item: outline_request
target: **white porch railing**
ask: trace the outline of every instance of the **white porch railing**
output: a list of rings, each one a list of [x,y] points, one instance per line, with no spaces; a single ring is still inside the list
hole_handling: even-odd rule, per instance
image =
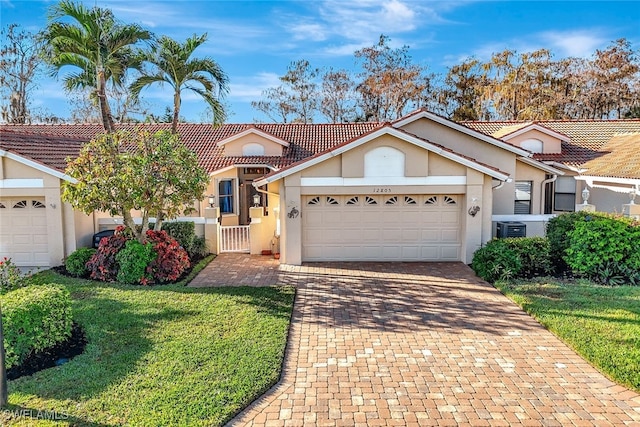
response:
[[[220,251],[222,253],[227,252],[250,253],[250,225],[240,225],[238,226],[220,226],[219,229],[220,237],[219,235]]]

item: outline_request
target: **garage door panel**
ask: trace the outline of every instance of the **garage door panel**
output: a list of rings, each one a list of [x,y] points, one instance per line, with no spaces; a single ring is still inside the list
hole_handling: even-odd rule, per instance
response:
[[[458,247],[448,246],[445,246],[441,247],[441,259],[454,261],[460,259],[460,248]]]
[[[361,222],[365,224],[370,224],[377,225],[380,221],[380,215],[378,212],[367,209],[363,209],[361,212]]]
[[[422,221],[421,217],[421,213],[418,211],[404,211],[399,214],[400,218],[400,222],[402,222],[406,224],[410,224],[412,223],[416,224],[421,222]]]
[[[0,203],[5,207],[0,209],[0,257],[9,257],[18,266],[49,266],[47,219],[44,198],[31,197],[14,199],[4,198],[0,199]]]
[[[461,235],[459,221],[461,216],[458,205],[444,204],[441,195],[437,204],[426,203],[428,197],[419,195],[397,195],[394,204],[387,205],[384,201],[391,200],[391,196],[385,198],[374,205],[366,203],[366,196],[360,196],[356,202],[353,196],[320,196],[321,204],[309,206],[310,198],[305,199],[303,216],[303,260],[310,261],[333,260],[370,260],[393,261],[460,260]],[[330,197],[339,204],[330,205],[323,202]],[[416,202],[410,204],[406,200]]]
[[[442,242],[455,243],[459,241],[460,237],[460,235],[459,230],[442,230],[442,236],[441,240]]]
[[[341,217],[341,221],[347,223],[359,224],[361,221],[361,212],[359,211],[347,210],[346,209]]]
[[[426,260],[433,260],[440,259],[440,247],[438,246],[422,246],[421,249],[421,257]]]
[[[459,213],[456,211],[449,211],[447,212],[443,212],[441,218],[442,223],[447,224],[458,224],[459,222]]]
[[[305,220],[310,224],[321,224],[323,216],[322,211],[308,210],[305,214]]]

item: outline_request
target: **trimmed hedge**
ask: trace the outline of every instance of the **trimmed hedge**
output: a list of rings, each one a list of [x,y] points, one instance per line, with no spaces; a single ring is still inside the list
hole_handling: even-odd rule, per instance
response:
[[[80,248],[75,251],[68,256],[65,260],[65,267],[68,273],[77,277],[82,277],[88,275],[89,271],[86,265],[87,263],[96,252],[96,249],[90,248]]]
[[[516,238],[494,239],[475,252],[471,266],[477,275],[487,281],[492,282],[499,280],[513,278],[529,278],[540,275],[548,275],[553,271],[551,260],[549,242],[546,238],[538,237],[528,237],[523,238]]]
[[[566,238],[570,244],[565,251],[564,260],[574,273],[585,276],[605,284],[623,284],[628,281],[632,284],[640,284],[640,227],[628,218],[599,213],[584,216],[581,220],[575,221],[572,230],[568,231]]]
[[[550,219],[546,226],[546,237],[548,238],[551,252],[554,256],[552,260],[556,273],[562,273],[570,269],[564,258],[566,251],[570,245],[568,235],[575,227],[576,222],[584,221],[585,217],[589,216],[591,213],[584,211],[565,213]]]
[[[71,298],[68,291],[59,285],[48,284],[46,285],[33,285],[21,288],[8,293],[1,298],[2,304],[2,316],[7,369],[21,364],[29,354],[44,350],[66,340],[71,336],[72,320]]]

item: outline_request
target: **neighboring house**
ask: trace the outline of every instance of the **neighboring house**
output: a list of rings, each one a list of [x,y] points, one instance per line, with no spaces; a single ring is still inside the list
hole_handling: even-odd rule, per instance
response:
[[[211,183],[193,218],[215,252],[226,243],[219,233],[221,228],[251,224],[251,253],[273,250],[281,252],[281,262],[289,264],[320,260],[447,261],[470,262],[474,251],[495,235],[496,220],[525,220],[528,235],[543,234],[547,213],[574,208],[581,199],[574,177],[564,181],[565,172],[593,158],[580,157],[574,164],[561,157],[566,150],[577,153],[598,151],[591,148],[577,148],[584,142],[565,131],[529,122],[529,129],[510,122],[489,129],[490,123],[468,123],[462,125],[420,109],[392,123],[308,124],[226,124],[214,129],[210,124],[179,124],[182,141],[197,154],[201,165],[210,173]],[[77,247],[90,245],[90,235],[117,222],[103,213],[81,215],[59,200],[60,181],[66,179],[62,154],[74,157],[81,144],[103,129],[98,125],[6,125],[0,127],[0,202],[6,207],[0,209],[0,256],[12,255],[18,264],[56,265]],[[38,242],[46,228],[50,258],[26,254],[21,242]],[[30,220],[40,231],[15,226],[24,215],[17,213],[23,203],[40,214]],[[169,124],[146,125],[147,130],[168,129]],[[553,155],[553,159],[541,158],[536,151]],[[618,122],[634,124],[640,131],[640,121]],[[261,208],[251,209],[256,201]]]
[[[640,119],[627,120],[557,120],[518,122],[464,122],[463,124],[474,129],[531,151],[536,159],[561,170],[566,174],[548,185],[543,213],[558,213],[575,210],[575,204],[582,201],[580,194],[586,185],[590,192],[589,203],[595,206],[598,211],[616,213],[623,213],[623,205],[628,204],[635,195],[640,195]]]

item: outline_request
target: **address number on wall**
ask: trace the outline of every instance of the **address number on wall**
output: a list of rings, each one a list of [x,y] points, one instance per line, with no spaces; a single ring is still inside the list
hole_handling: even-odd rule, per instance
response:
[[[378,187],[373,189],[373,193],[391,193],[391,188],[386,188]]]

